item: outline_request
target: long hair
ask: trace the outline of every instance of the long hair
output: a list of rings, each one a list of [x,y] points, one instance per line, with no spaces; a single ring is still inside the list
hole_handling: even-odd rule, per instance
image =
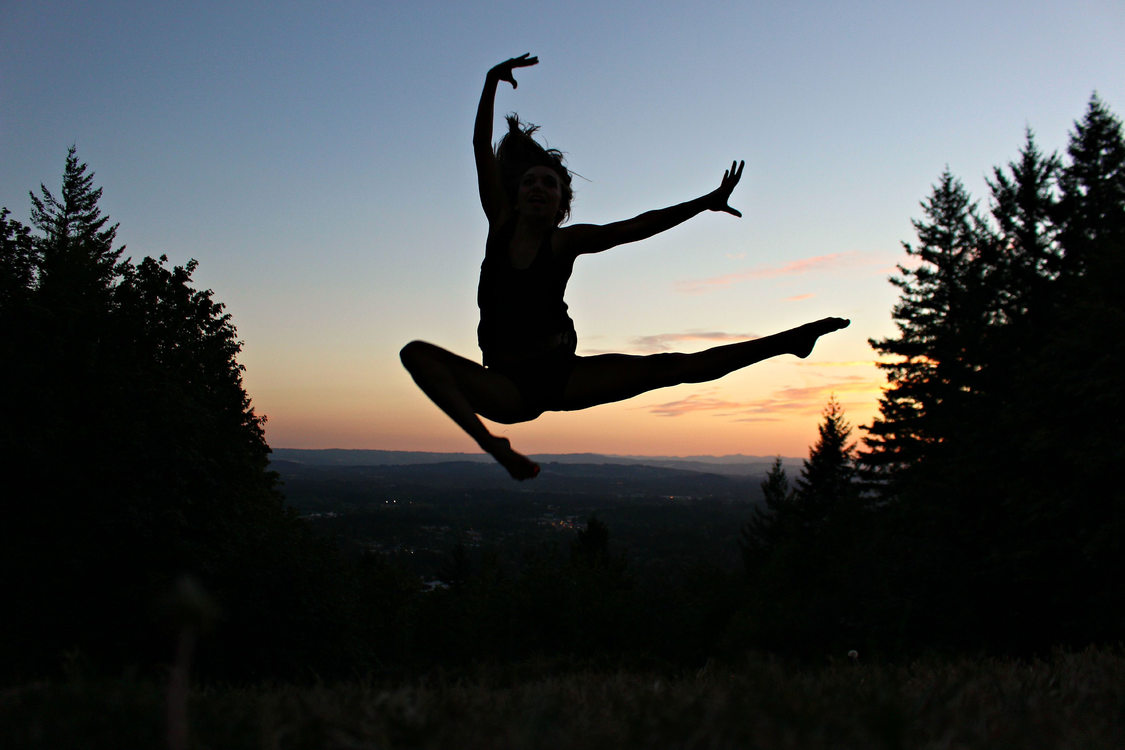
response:
[[[521,123],[517,114],[508,114],[506,118],[509,130],[500,140],[496,149],[496,156],[500,169],[502,182],[510,200],[513,204],[518,194],[519,182],[526,171],[532,167],[545,166],[555,171],[559,176],[561,191],[560,209],[556,223],[561,225],[569,216],[573,195],[571,174],[564,164],[563,153],[557,149],[544,147],[531,136],[540,128],[532,123]]]

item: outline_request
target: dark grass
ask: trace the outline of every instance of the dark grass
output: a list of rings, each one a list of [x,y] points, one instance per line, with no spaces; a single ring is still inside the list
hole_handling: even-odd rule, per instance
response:
[[[528,665],[476,669],[456,676],[433,673],[403,681],[360,680],[327,684],[194,687],[189,700],[190,748],[997,748],[1125,748],[1125,653],[1120,649],[1091,649],[1080,652],[1059,651],[1044,659],[926,658],[903,665],[852,663],[847,658],[814,668],[797,666],[766,656],[750,656],[736,666],[712,664],[697,672],[675,676],[632,670],[610,671]],[[63,680],[27,683],[0,693],[0,736],[4,748],[167,748],[164,686],[158,681],[126,678],[107,680],[75,676]]]

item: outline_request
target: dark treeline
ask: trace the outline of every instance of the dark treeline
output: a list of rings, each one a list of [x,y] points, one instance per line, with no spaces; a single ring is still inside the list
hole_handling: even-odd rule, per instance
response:
[[[1125,262],[1125,142],[1120,121],[1095,97],[1072,133],[1065,158],[1040,153],[1030,132],[1016,160],[992,172],[989,222],[953,177],[944,173],[916,223],[918,242],[906,248],[916,263],[893,280],[903,293],[894,313],[900,335],[871,345],[898,361],[885,366],[891,387],[881,402],[881,416],[870,428],[863,468],[881,496],[892,503],[889,533],[902,552],[894,556],[903,605],[912,611],[904,623],[905,637],[1024,645],[1121,639],[1125,620],[1119,576],[1122,570],[1123,485],[1116,473],[1125,463],[1125,438],[1115,422],[1123,407],[1121,385],[1125,371],[1125,297],[1119,291]]]
[[[452,545],[438,572],[445,585],[430,591],[392,556],[354,552],[313,532],[284,502],[258,417],[242,387],[236,332],[222,305],[190,285],[194,264],[170,268],[165,259],[128,259],[97,206],[100,192],[72,149],[58,197],[44,187],[33,196],[29,227],[0,213],[0,343],[5,522],[0,525],[0,555],[9,611],[0,621],[0,671],[10,677],[46,672],[76,658],[113,667],[167,663],[177,632],[205,630],[197,673],[219,677],[326,675],[529,658],[636,659],[681,666],[756,648],[815,658],[852,649],[889,655],[932,649],[1024,651],[1122,638],[1122,486],[1114,471],[1125,464],[1125,438],[1119,428],[1125,321],[1119,285],[1125,253],[1125,141],[1120,123],[1096,97],[1073,131],[1065,156],[1041,154],[1030,132],[1016,160],[992,172],[987,212],[947,170],[927,200],[897,277],[896,336],[870,343],[883,357],[888,383],[876,421],[856,437],[837,401],[829,402],[809,458],[792,481],[778,462],[762,484],[765,499],[740,528],[741,569],[712,563],[637,569],[615,547],[612,528],[593,517],[565,543],[522,551],[516,559]]]
[[[59,194],[42,187],[32,195],[30,228],[0,212],[0,371],[3,521],[0,525],[0,558],[6,605],[0,624],[0,670],[14,675],[57,667],[64,654],[94,662],[149,664],[169,660],[178,629],[211,619],[207,603],[174,592],[202,589],[219,602],[217,634],[205,652],[218,662],[237,662],[242,673],[286,667],[316,646],[341,642],[333,636],[337,560],[331,545],[316,539],[284,504],[269,466],[262,424],[244,391],[235,330],[222,305],[190,285],[194,264],[170,268],[164,258],[133,262],[115,242],[117,227],[100,214],[93,176],[70,149]],[[193,576],[194,586],[176,586],[183,575]]]
[[[769,643],[795,651],[850,642],[889,652],[918,647],[1024,652],[1060,645],[1119,641],[1125,632],[1122,483],[1117,473],[1125,463],[1125,438],[1119,426],[1125,358],[1125,297],[1119,290],[1125,256],[1125,143],[1120,122],[1095,95],[1072,133],[1065,158],[1041,153],[1030,131],[1016,161],[992,171],[987,215],[947,169],[914,222],[918,241],[904,245],[910,259],[891,280],[902,292],[893,313],[898,335],[869,343],[883,356],[888,385],[858,455],[847,449],[838,411],[830,406],[803,483],[790,495],[785,477],[775,471],[765,486],[771,511],[748,526],[747,561],[755,597],[753,627]]]

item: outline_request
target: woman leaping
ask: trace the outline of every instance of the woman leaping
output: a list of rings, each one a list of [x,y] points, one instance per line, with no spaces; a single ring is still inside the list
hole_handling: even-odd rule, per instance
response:
[[[508,131],[493,152],[492,137],[494,97],[500,80],[516,86],[513,69],[538,64],[538,59],[527,54],[498,64],[488,72],[476,116],[473,140],[480,198],[489,226],[478,289],[479,318],[478,337],[484,366],[428,343],[414,340],[401,350],[402,362],[424,393],[517,479],[533,478],[540,470],[533,461],[513,449],[507,439],[490,434],[479,416],[505,425],[533,420],[545,411],[570,411],[627,399],[657,388],[715,380],[733,371],[783,353],[807,357],[819,336],[848,326],[848,319],[827,318],[770,336],[725,345],[690,354],[666,353],[643,356],[616,354],[576,356],[576,334],[563,297],[576,257],[651,237],[707,210],[742,216],[727,203],[743,172],[743,162],[732,163],[715,191],[689,201],[610,224],[560,226],[570,213],[571,179],[560,152],[542,147],[532,136],[535,128],[508,116]]]

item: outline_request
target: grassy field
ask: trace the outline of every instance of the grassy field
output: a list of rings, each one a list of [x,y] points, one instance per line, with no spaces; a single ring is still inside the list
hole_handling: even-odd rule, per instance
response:
[[[430,675],[405,682],[359,681],[306,686],[280,685],[194,688],[190,695],[188,747],[195,748],[961,748],[1125,748],[1125,655],[1119,650],[1089,650],[1077,653],[1059,652],[1044,660],[927,659],[903,665],[877,665],[845,659],[812,669],[754,655],[737,666],[712,666],[678,677],[631,671],[553,670],[541,665],[476,670],[471,676]],[[79,677],[7,687],[0,695],[0,744],[5,748],[168,748],[165,687],[160,683],[126,679],[108,681]]]

